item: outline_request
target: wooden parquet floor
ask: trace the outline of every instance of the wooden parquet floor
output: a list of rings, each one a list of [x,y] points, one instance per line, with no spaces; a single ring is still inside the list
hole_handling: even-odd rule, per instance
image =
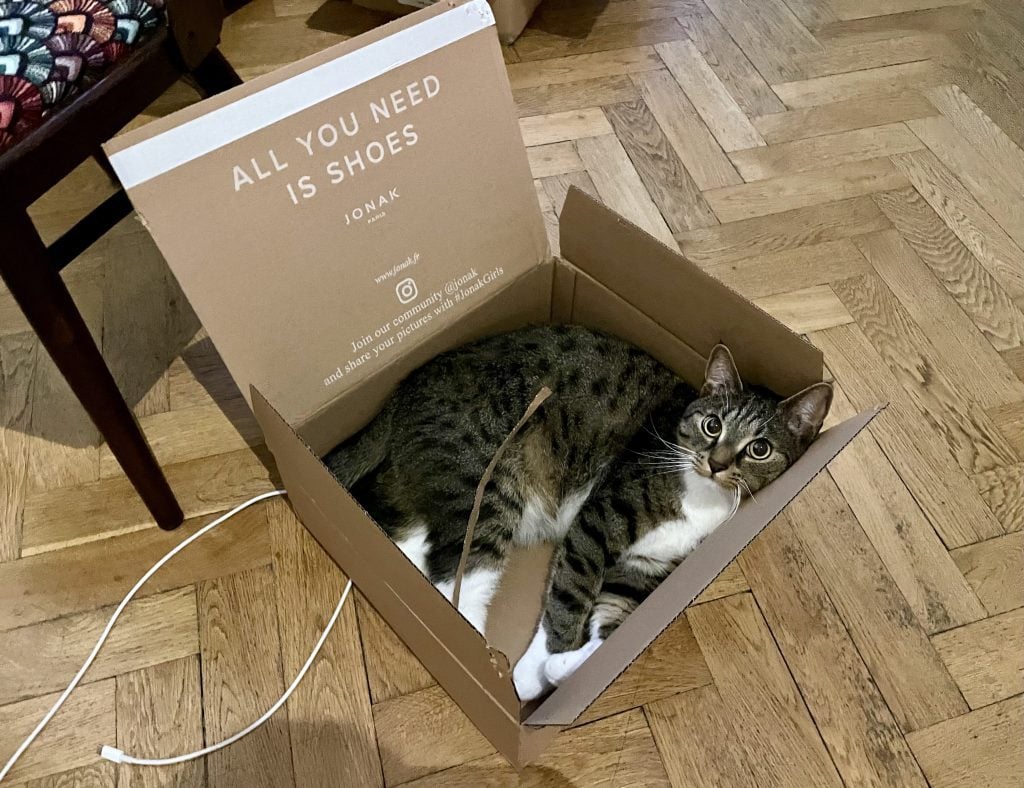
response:
[[[1024,54],[1024,5],[1012,0],[546,0],[531,27],[505,54],[542,206],[552,224],[570,183],[597,195],[822,347],[838,388],[836,417],[885,399],[892,405],[722,576],[534,767],[516,777],[366,603],[356,598],[288,708],[246,741],[197,764],[156,771],[117,769],[96,759],[100,742],[149,756],[173,754],[221,739],[263,711],[296,672],[331,608],[344,580],[280,500],[250,511],[177,558],[134,603],[84,684],[18,767],[10,784],[44,788],[100,786],[590,786],[1024,786]],[[158,532],[7,295],[0,296],[0,757],[11,752],[83,660],[114,603],[157,557],[215,514],[276,484],[274,470],[247,409],[143,228],[129,218],[66,271],[66,278],[191,518],[182,532]],[[222,49],[248,78],[378,24],[382,17],[339,0],[255,0],[228,20]],[[51,237],[112,188],[97,167],[88,164],[34,206],[35,220]],[[163,114],[196,99],[184,84],[164,96],[149,114]]]

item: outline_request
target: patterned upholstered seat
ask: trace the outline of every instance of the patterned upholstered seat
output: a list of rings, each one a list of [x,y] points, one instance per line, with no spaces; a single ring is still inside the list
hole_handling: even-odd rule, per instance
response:
[[[163,0],[54,0],[48,3],[31,0],[0,0],[0,153],[43,123],[49,114],[69,102],[98,81],[156,28],[164,23]]]

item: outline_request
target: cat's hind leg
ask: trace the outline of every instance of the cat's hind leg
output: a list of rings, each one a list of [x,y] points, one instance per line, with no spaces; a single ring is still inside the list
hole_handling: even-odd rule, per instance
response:
[[[426,524],[419,522],[415,522],[405,530],[401,536],[395,538],[396,545],[417,568],[424,575],[428,575],[427,561],[430,545],[428,530]]]
[[[497,588],[503,568],[503,562],[496,566],[488,566],[480,565],[464,574],[460,590],[459,611],[482,635],[485,631],[488,610]],[[454,578],[437,583],[436,587],[449,601],[453,601],[454,585]]]
[[[498,492],[494,484],[485,493],[481,503],[480,516],[475,527],[460,591],[459,611],[481,634],[485,633],[489,609],[507,562],[514,527],[521,517],[522,506],[518,497]],[[427,558],[428,576],[441,593],[451,602],[453,597],[456,573],[462,555],[470,511],[461,507],[450,507],[449,511],[434,515],[435,522],[431,530],[434,540]]]
[[[394,470],[386,460],[382,466],[359,479],[350,489],[351,493],[418,570],[429,578],[427,559],[431,549],[431,529],[427,521],[405,509],[400,495],[396,495],[397,485]]]

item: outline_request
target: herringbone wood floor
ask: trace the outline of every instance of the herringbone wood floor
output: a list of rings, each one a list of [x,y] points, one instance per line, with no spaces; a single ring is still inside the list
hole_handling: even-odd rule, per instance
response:
[[[1024,10],[1017,0],[546,0],[530,29],[506,55],[541,202],[552,223],[569,183],[595,193],[821,346],[838,385],[837,417],[885,399],[892,405],[738,560],[535,766],[517,779],[365,603],[350,605],[311,676],[270,726],[206,762],[162,771],[120,770],[97,761],[96,745],[113,742],[139,755],[169,755],[223,738],[263,711],[295,673],[333,604],[343,579],[280,502],[249,512],[174,562],[133,606],[83,686],[12,776],[32,788],[86,786],[532,785],[537,786],[1004,786],[1024,784],[1024,151]],[[157,531],[5,293],[0,298],[0,756],[6,758],[83,659],[114,602],[159,555],[216,513],[276,483],[254,423],[143,229],[128,219],[65,273],[192,520],[172,536]],[[222,48],[248,78],[382,21],[339,0],[255,0],[229,20]],[[99,170],[87,165],[36,206],[35,219],[51,236],[111,189]],[[196,99],[183,85],[152,108],[159,115]]]

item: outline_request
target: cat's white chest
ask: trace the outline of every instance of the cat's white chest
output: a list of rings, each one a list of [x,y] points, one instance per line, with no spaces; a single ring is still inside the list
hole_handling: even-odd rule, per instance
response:
[[[688,470],[683,478],[687,489],[681,499],[681,515],[678,519],[668,520],[646,534],[631,547],[627,554],[628,559],[637,564],[652,564],[663,567],[670,566],[687,555],[709,534],[728,519],[733,512],[737,493]]]
[[[732,488],[728,489],[710,479],[688,470],[684,474],[685,491],[681,498],[682,519],[691,523],[693,527],[707,534],[727,519],[732,514],[737,501],[737,492]]]

